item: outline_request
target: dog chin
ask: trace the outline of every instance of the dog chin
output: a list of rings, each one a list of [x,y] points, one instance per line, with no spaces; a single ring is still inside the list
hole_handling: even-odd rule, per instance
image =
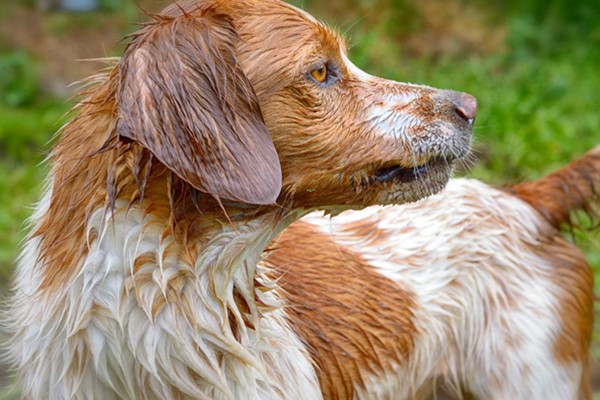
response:
[[[376,201],[376,204],[385,205],[400,204],[414,202],[435,194],[444,189],[453,174],[454,169],[453,163],[446,160],[442,160],[439,162],[430,163],[425,169],[420,169],[415,174],[415,179],[409,181],[393,180],[383,183],[383,187]]]

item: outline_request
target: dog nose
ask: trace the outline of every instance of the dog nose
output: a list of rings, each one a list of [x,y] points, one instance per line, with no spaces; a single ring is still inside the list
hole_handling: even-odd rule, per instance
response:
[[[473,123],[477,113],[477,101],[475,97],[469,94],[465,93],[458,93],[453,100],[456,114],[461,118],[468,122],[469,124]]]

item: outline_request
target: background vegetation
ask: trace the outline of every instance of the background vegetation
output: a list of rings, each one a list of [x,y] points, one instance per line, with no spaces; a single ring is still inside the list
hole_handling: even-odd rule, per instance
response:
[[[371,73],[394,79],[471,92],[479,98],[480,106],[475,132],[477,163],[461,173],[497,185],[538,177],[566,163],[600,142],[600,2],[571,0],[489,1],[477,0],[330,0],[293,1],[343,32],[351,45],[350,55],[356,64]],[[34,2],[10,0],[0,4],[0,285],[6,288],[23,231],[23,222],[31,212],[30,206],[38,198],[46,168],[41,162],[49,148],[47,144],[62,121],[62,116],[72,104],[66,100],[71,91],[66,85],[98,68],[98,64],[77,62],[76,59],[119,54],[119,38],[136,29],[132,23],[146,19],[134,0],[103,0],[99,12],[80,14],[37,11]],[[577,234],[576,240],[585,248],[596,275],[600,274],[600,240],[597,234]],[[157,12],[165,2],[158,0],[142,0],[137,2],[144,9]]]

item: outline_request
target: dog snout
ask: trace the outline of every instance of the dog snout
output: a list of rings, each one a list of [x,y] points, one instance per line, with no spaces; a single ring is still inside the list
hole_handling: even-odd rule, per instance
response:
[[[467,93],[456,93],[453,97],[454,109],[455,113],[462,119],[469,123],[471,125],[473,124],[476,117],[477,111],[477,99],[473,96]]]

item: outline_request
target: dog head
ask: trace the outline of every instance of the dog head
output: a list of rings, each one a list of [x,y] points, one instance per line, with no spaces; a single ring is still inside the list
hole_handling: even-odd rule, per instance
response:
[[[358,206],[412,201],[442,189],[451,175],[453,161],[469,152],[476,100],[467,94],[390,81],[365,74],[349,61],[344,42],[333,32],[304,12],[277,0],[230,0],[212,2],[190,1],[173,5],[134,35],[118,67],[117,107],[118,111],[117,133],[146,147],[175,174],[198,190],[223,200],[255,204],[279,203],[301,207]]]

